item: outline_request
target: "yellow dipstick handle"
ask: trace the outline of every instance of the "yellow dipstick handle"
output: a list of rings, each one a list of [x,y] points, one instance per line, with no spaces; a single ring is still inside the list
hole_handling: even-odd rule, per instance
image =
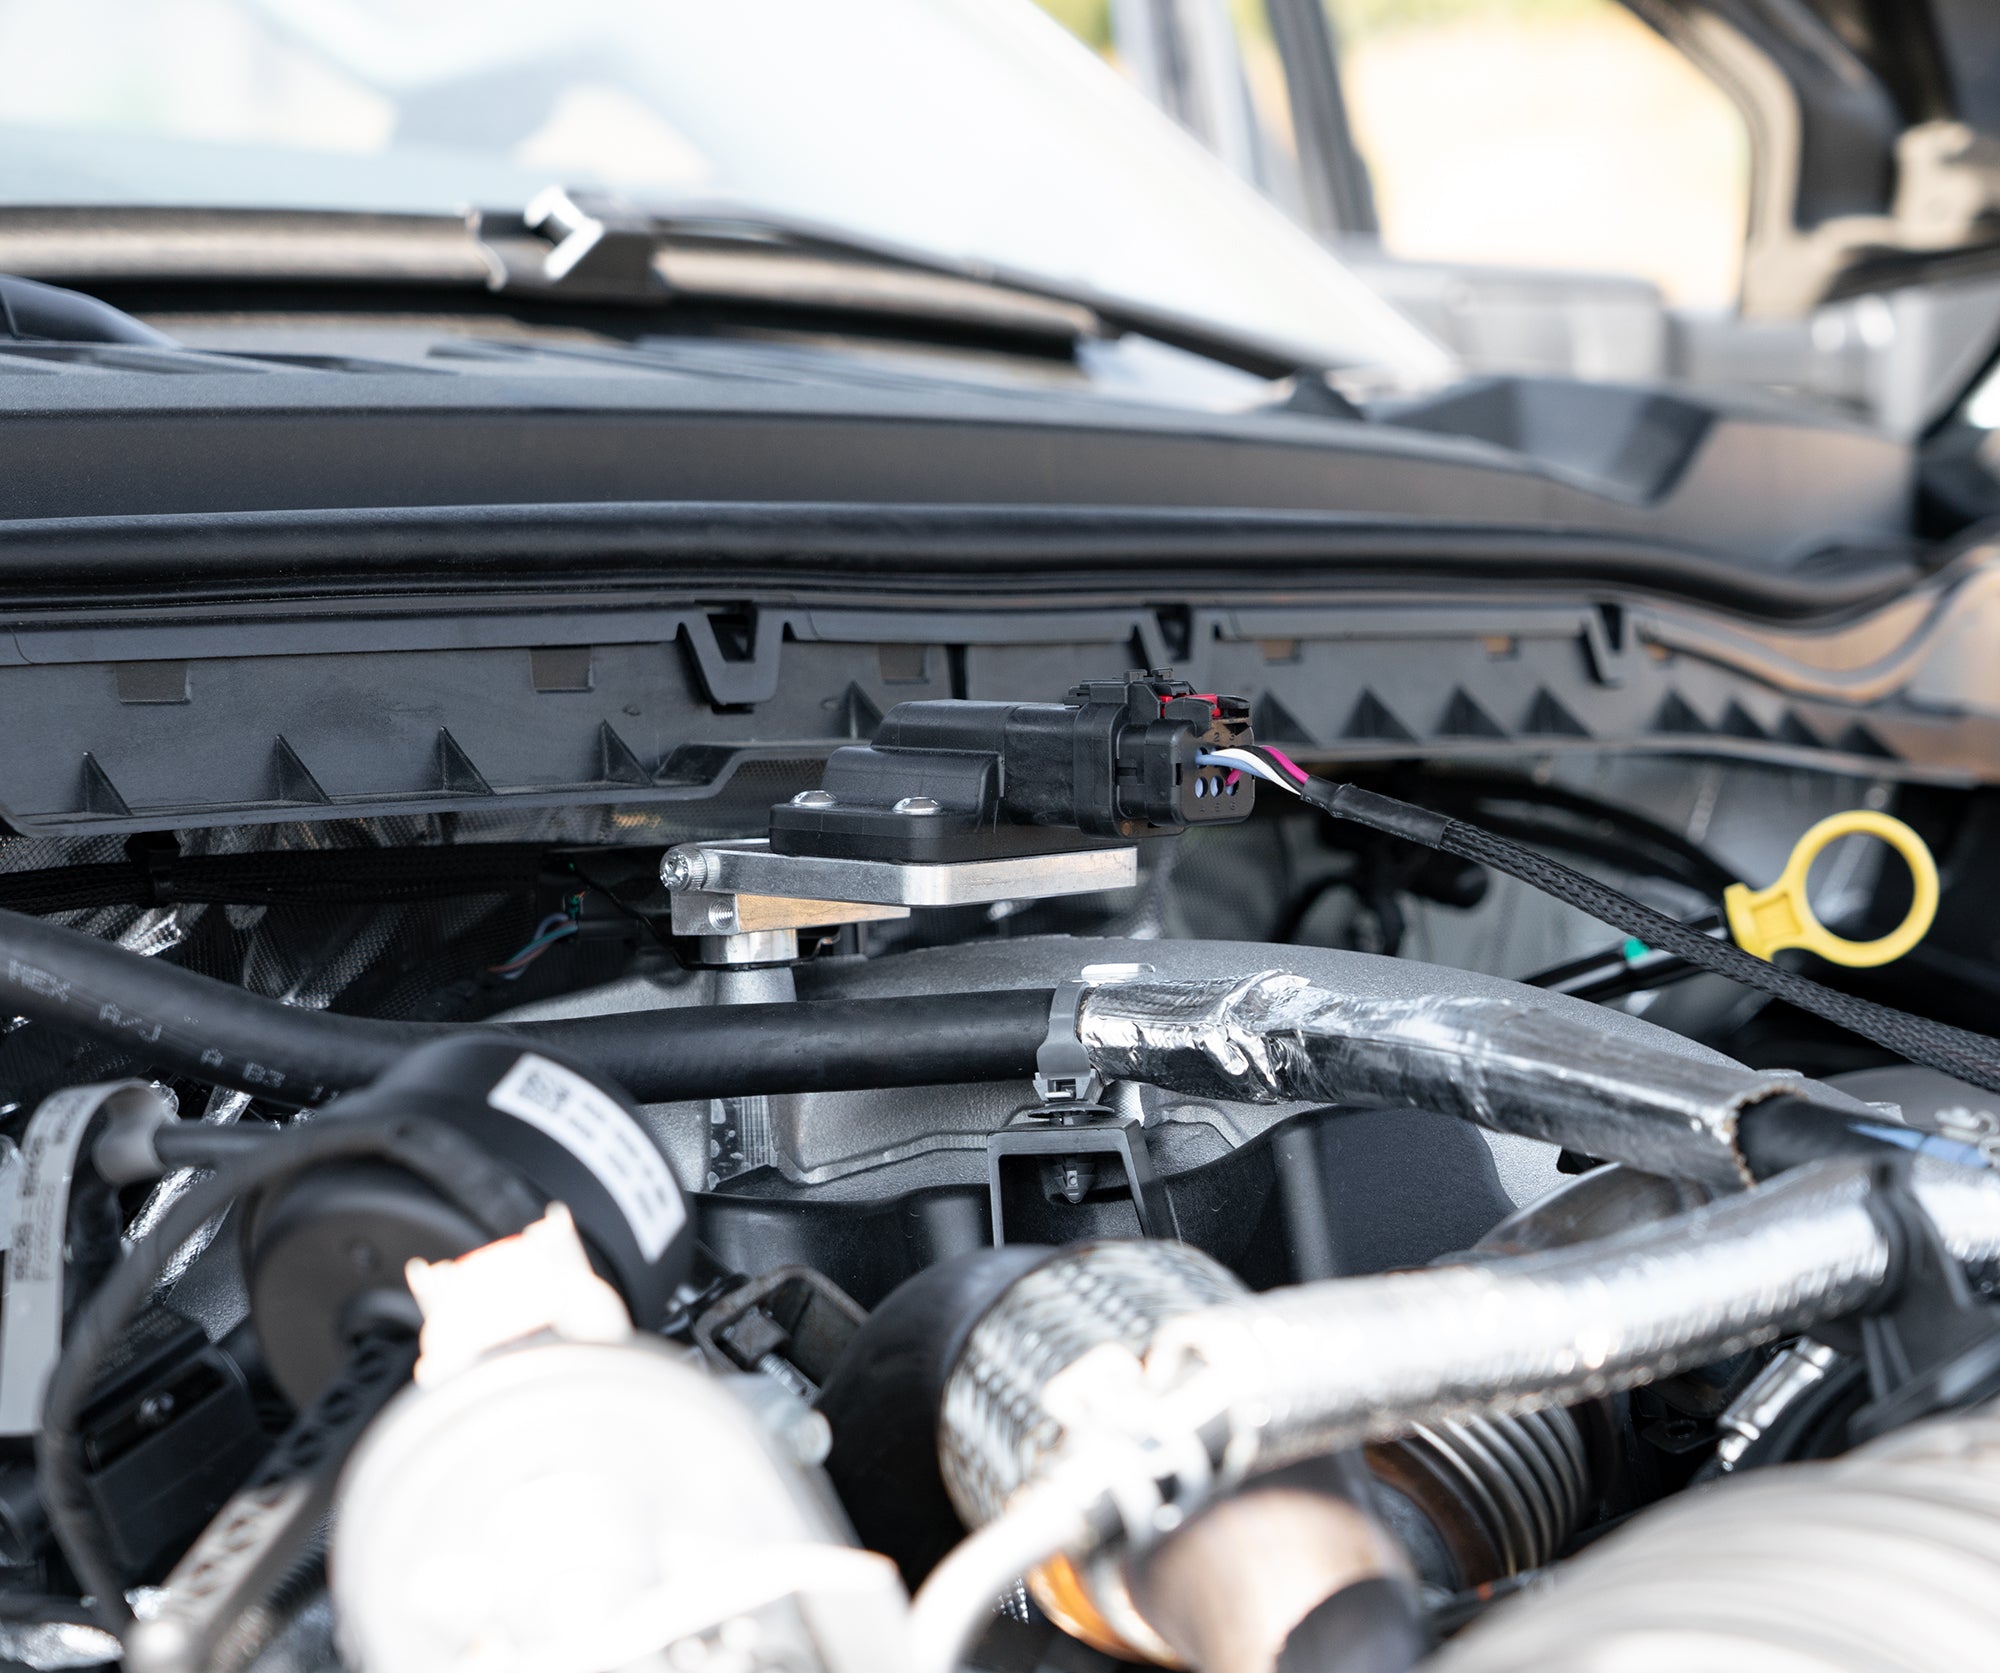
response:
[[[1876,967],[1897,960],[1917,945],[1932,926],[1939,905],[1940,887],[1936,863],[1922,838],[1907,824],[1885,813],[1854,809],[1821,819],[1800,838],[1775,884],[1756,892],[1741,884],[1731,885],[1722,897],[1731,934],[1741,949],[1766,960],[1782,948],[1802,947],[1831,962],[1854,968]],[[1820,853],[1834,841],[1851,834],[1871,835],[1888,844],[1904,859],[1912,874],[1912,903],[1900,927],[1878,939],[1861,944],[1829,932],[1812,912],[1807,895],[1808,872]]]

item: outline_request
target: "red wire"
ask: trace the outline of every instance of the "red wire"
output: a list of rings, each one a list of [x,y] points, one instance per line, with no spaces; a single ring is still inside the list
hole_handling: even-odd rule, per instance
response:
[[[1310,775],[1302,769],[1285,754],[1272,745],[1260,743],[1255,745],[1300,783],[1310,783]],[[1219,707],[1220,694],[1187,694],[1194,700],[1206,702],[1212,709]],[[1227,782],[1233,783],[1240,774],[1232,771]]]
[[[1310,783],[1310,776],[1286,755],[1274,746],[1260,742],[1256,747],[1299,782]]]

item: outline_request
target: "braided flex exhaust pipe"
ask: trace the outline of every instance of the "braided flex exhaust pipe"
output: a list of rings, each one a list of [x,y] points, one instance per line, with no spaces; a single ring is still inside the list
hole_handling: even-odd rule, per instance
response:
[[[1260,1471],[1472,1415],[1530,1412],[1640,1385],[1860,1309],[1892,1279],[1892,1239],[1871,1211],[1872,1166],[1846,1159],[1823,1162],[1713,1204],[1597,1242],[1466,1266],[1322,1282],[1188,1310],[1159,1324],[1143,1357],[1105,1343],[1053,1374],[1039,1392],[1039,1415],[1011,1426],[1004,1454],[978,1424],[952,1427],[940,1449],[973,1497],[1005,1508],[944,1562],[919,1594],[913,1620],[919,1673],[944,1673],[984,1617],[976,1605],[1046,1559],[1082,1555],[1121,1536],[1145,1543],[1165,1502],[1178,1514]],[[1918,1158],[1910,1186],[1953,1254],[1977,1275],[2000,1273],[2000,1182],[1982,1173]],[[979,1327],[1003,1337],[1011,1323],[1005,1297]],[[980,1407],[968,1388],[960,1409]]]

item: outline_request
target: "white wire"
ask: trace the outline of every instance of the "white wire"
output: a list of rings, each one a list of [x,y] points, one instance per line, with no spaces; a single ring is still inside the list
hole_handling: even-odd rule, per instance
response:
[[[1299,794],[1299,787],[1268,763],[1246,751],[1235,749],[1224,749],[1211,752],[1199,752],[1195,758],[1198,765],[1226,766],[1249,774],[1295,795]]]

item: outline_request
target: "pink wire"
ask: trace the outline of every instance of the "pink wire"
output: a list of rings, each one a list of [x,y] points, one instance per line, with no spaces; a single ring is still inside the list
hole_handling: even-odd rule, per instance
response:
[[[1300,783],[1310,783],[1310,776],[1281,751],[1269,744],[1260,743],[1258,747],[1268,756]]]
[[[1311,782],[1310,776],[1279,749],[1267,744],[1258,744],[1261,750],[1299,783],[1306,784]],[[1218,694],[1193,694],[1193,700],[1205,702],[1213,709],[1219,708],[1220,700]],[[1241,776],[1240,772],[1232,770],[1225,783],[1233,784]]]

